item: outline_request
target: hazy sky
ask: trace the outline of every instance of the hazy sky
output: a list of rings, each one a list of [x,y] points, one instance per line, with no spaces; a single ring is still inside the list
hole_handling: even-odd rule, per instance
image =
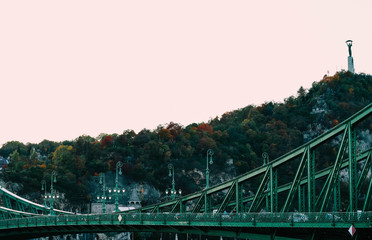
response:
[[[87,1],[71,0],[57,1],[19,0],[21,1],[0,1],[0,102],[1,106],[0,129],[0,144],[13,140],[36,143],[46,139],[55,141],[72,140],[83,134],[95,137],[102,133],[121,133],[127,129],[133,129],[137,132],[144,128],[153,130],[159,125],[172,121],[185,125],[207,121],[226,112],[252,104],[259,105],[267,101],[281,102],[293,94],[302,86],[308,89],[314,81],[318,81],[328,72],[333,75],[337,70],[346,69],[348,52],[345,40],[354,40],[353,53],[356,72],[372,73],[372,1],[320,0],[314,1],[264,1],[172,0],[168,1],[154,0]]]

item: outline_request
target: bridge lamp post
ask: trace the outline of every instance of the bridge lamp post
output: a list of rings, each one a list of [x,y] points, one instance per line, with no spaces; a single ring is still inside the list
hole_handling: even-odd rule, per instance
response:
[[[101,197],[97,196],[97,199],[102,199],[102,212],[105,213],[106,211],[105,205],[106,197],[106,188],[105,175],[106,174],[102,173],[100,175],[100,182],[99,182],[102,186],[102,195]]]
[[[209,164],[213,164],[213,162],[212,157],[214,153],[212,149],[208,149],[207,151],[206,166],[206,187],[208,190],[209,186]]]
[[[54,198],[57,196],[54,196],[53,187],[53,183],[56,183],[56,175],[57,175],[56,171],[53,171],[51,175],[51,194],[49,196],[51,202],[50,207],[50,215],[54,215],[54,211],[53,206]],[[57,197],[58,198],[59,198],[58,194]]]
[[[41,182],[42,186],[41,190],[44,191],[44,204],[45,208],[47,207],[47,203],[46,203],[47,201],[46,182],[47,181],[43,180]]]
[[[119,183],[118,179],[118,175],[122,175],[122,171],[121,169],[123,165],[123,164],[120,160],[116,165],[116,174],[115,185],[115,189],[113,190],[115,195],[115,212],[119,212],[119,206],[118,208],[119,203],[118,199],[121,189],[119,189],[118,183]],[[124,187],[122,190],[123,194],[125,191]]]
[[[168,198],[168,194],[170,194],[169,198],[170,197],[173,199],[175,199],[175,197],[177,193],[177,192],[175,189],[174,191],[166,189],[165,192],[165,193]],[[182,193],[182,190],[180,189],[179,188],[178,193],[181,197]]]
[[[108,191],[110,195],[109,195],[108,199],[111,200],[112,198],[111,194],[114,194],[115,195],[115,199],[117,199],[119,194],[122,193],[124,194],[126,190],[124,189],[126,188],[117,187],[119,188],[115,188],[113,189],[109,188]],[[116,211],[119,211],[119,209],[117,208],[118,210]],[[117,201],[116,201],[117,203],[119,202]],[[107,197],[106,198],[107,200]],[[116,206],[116,203],[115,204]]]
[[[174,165],[170,163],[171,164],[168,164],[169,173],[169,177],[172,177],[172,188],[169,193],[168,189],[167,191],[166,189],[166,194],[170,193],[171,199],[174,200],[176,196],[177,192],[177,190],[175,188],[175,181],[174,177],[175,177],[174,169]],[[182,190],[180,188],[178,192],[180,196],[182,194]]]
[[[269,163],[269,154],[267,152],[263,152],[262,155],[263,161],[263,165],[265,165]]]
[[[172,188],[170,192],[171,194],[171,198],[174,199],[175,199],[176,190],[175,189],[174,171],[174,165],[170,163],[171,164],[168,164],[169,173],[169,177],[172,177]]]

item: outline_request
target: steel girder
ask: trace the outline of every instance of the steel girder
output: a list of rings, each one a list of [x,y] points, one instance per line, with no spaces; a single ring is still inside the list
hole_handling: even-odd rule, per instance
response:
[[[317,230],[316,236],[328,236],[327,239],[331,239],[331,237],[339,238],[347,233],[348,228],[352,223],[362,236],[369,236],[372,232],[371,223],[369,220],[372,216],[372,212],[356,213],[292,213],[284,212],[286,213],[254,213],[250,214],[244,213],[227,215],[223,214],[144,214],[135,213],[131,214],[120,214],[114,213],[110,214],[90,215],[55,216],[32,217],[7,220],[0,220],[0,237],[6,237],[14,239],[22,237],[25,238],[65,234],[69,233],[88,232],[111,232],[134,231],[153,231],[196,234],[200,234],[212,236],[221,236],[239,238],[262,239],[306,239],[315,236],[314,231]]]

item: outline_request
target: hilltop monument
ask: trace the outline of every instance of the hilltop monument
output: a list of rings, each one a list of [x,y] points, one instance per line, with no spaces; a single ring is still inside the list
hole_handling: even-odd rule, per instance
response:
[[[354,64],[352,54],[351,48],[352,44],[352,40],[347,40],[346,43],[348,47],[349,56],[348,57],[348,71],[352,72],[353,73],[355,72],[354,68]]]

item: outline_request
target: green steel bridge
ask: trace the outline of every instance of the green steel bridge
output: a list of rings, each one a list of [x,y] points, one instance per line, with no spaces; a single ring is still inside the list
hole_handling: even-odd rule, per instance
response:
[[[3,205],[0,209],[2,220],[0,220],[0,238],[27,238],[43,236],[60,235],[70,233],[139,231],[184,233],[252,239],[372,239],[372,191],[372,148],[366,145],[365,139],[370,139],[372,132],[372,104],[370,104],[343,122],[314,139],[276,159],[233,179],[209,188],[165,202],[129,211],[106,214],[75,215],[71,213],[55,209],[57,216],[49,216],[50,208],[28,201],[0,187],[0,193],[3,197]],[[357,229],[353,235],[348,232]]]

